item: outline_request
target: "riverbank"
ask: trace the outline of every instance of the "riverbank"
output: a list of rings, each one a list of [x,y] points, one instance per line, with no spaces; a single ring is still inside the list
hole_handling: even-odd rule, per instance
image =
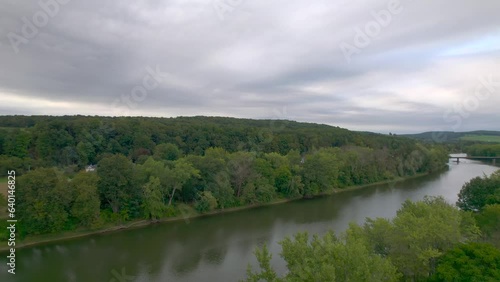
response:
[[[298,198],[288,199],[278,199],[268,203],[251,205],[218,210],[202,214],[188,213],[181,216],[166,218],[154,221],[148,220],[140,220],[132,221],[126,224],[118,225],[109,225],[96,230],[91,230],[71,231],[55,234],[32,236],[27,237],[23,241],[16,244],[16,249],[24,248],[58,241],[62,241],[95,235],[116,232],[144,227],[153,224],[180,221],[188,221],[193,219],[229,213],[267,206],[282,204],[294,201],[303,200],[303,196]],[[335,194],[354,190],[367,188],[379,185],[402,182],[411,179],[422,177],[431,174],[429,173],[422,173],[407,177],[402,177],[394,179],[372,183],[364,185],[352,186],[340,189],[334,188],[329,191],[316,195],[312,198],[329,196]],[[2,246],[0,246],[0,253],[5,252],[11,248],[7,246],[7,242],[2,242]],[[434,173],[442,173],[445,169],[442,170]]]

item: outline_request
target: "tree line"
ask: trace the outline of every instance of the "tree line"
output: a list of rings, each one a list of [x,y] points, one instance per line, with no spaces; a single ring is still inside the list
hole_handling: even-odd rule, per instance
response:
[[[156,146],[170,143],[178,147],[182,155],[203,155],[208,148],[222,148],[231,153],[239,151],[250,151],[266,153],[275,152],[285,156],[290,150],[297,150],[301,154],[313,151],[318,148],[350,146],[365,147],[373,149],[387,149],[396,163],[403,161],[403,157],[418,149],[415,141],[406,138],[376,134],[355,132],[333,126],[296,122],[284,120],[257,120],[211,117],[152,118],[136,117],[98,117],[76,116],[53,117],[49,116],[0,116],[0,177],[5,173],[3,168],[17,169],[19,174],[37,167],[59,166],[70,167],[77,171],[89,164],[97,164],[105,154],[123,154],[134,162],[143,161],[154,153]]]
[[[257,272],[249,265],[246,281],[457,281],[500,281],[500,192],[500,170],[491,176],[475,178],[463,186],[460,192],[457,207],[448,203],[441,197],[426,197],[421,201],[413,202],[408,200],[404,203],[393,219],[378,218],[374,219],[368,218],[363,225],[351,224],[347,230],[339,235],[330,232],[322,236],[315,235],[311,238],[307,233],[299,233],[280,242],[282,249],[281,256],[286,262],[287,272],[280,277],[270,264],[272,256],[265,245],[255,251],[259,266]]]
[[[479,144],[475,144],[467,146],[464,149],[467,154],[471,156],[479,156],[496,157],[500,157],[500,144],[493,144],[477,143]]]

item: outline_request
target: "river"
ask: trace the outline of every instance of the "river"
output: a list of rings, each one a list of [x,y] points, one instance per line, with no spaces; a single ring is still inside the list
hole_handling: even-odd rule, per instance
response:
[[[208,217],[154,225],[142,228],[98,235],[24,248],[16,251],[16,275],[7,274],[6,257],[0,257],[0,281],[54,282],[68,281],[237,281],[244,278],[248,263],[256,264],[253,252],[256,247],[266,242],[273,254],[272,264],[282,273],[285,268],[284,262],[279,256],[280,248],[278,241],[297,232],[307,231],[311,234],[321,234],[331,229],[338,233],[344,231],[351,221],[362,223],[366,217],[393,217],[406,199],[419,200],[426,195],[443,195],[450,203],[456,203],[457,194],[464,183],[474,177],[490,174],[499,168],[474,161],[464,160],[460,164],[450,163],[447,171],[391,184],[377,185],[366,188],[338,193],[330,196],[247,210]]]

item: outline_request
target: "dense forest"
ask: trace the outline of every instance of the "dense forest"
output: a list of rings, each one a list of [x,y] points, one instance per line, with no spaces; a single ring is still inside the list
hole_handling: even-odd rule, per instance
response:
[[[500,136],[500,131],[493,131],[479,130],[477,131],[462,132],[444,131],[436,131],[426,132],[415,134],[406,134],[401,136],[403,136],[415,139],[420,141],[442,143],[458,143],[461,141],[470,139],[469,136],[487,136],[491,138],[491,139],[495,139]]]
[[[246,282],[265,281],[275,282],[282,281],[451,281],[455,282],[486,281],[500,281],[500,213],[500,170],[489,177],[478,177],[465,184],[460,191],[457,207],[448,203],[441,197],[427,197],[417,202],[406,201],[393,219],[378,218],[374,219],[368,218],[363,226],[352,223],[346,231],[338,236],[332,232],[311,238],[307,233],[298,233],[293,238],[287,237],[280,243],[282,247],[281,256],[286,262],[288,272],[283,276],[279,276],[271,265],[271,255],[265,245],[255,251],[259,266],[258,272],[249,265]]]
[[[472,144],[470,145],[465,147],[464,150],[468,155],[473,156],[479,156],[496,157],[500,157],[500,144]]]
[[[423,144],[408,138],[369,133],[361,133],[331,126],[279,120],[254,120],[212,117],[170,118],[65,116],[61,117],[39,116],[2,116],[0,123],[0,179],[9,170],[15,170],[17,177],[17,215],[24,223],[19,231],[21,235],[55,233],[68,230],[96,229],[140,219],[154,220],[203,213],[235,207],[267,203],[278,200],[309,197],[356,185],[362,185],[441,170],[447,161],[447,152],[441,145]]]

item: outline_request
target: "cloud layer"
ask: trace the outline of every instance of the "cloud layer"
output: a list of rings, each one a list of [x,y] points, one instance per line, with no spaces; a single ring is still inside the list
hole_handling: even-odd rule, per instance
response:
[[[71,114],[169,116],[212,115],[257,118],[278,118],[330,124],[357,130],[406,133],[433,130],[463,131],[477,129],[500,130],[500,30],[500,1],[492,0],[478,2],[442,0],[433,1],[389,0],[352,1],[244,0],[191,0],[145,1],[48,0],[32,1],[2,0],[0,6],[0,114]]]

